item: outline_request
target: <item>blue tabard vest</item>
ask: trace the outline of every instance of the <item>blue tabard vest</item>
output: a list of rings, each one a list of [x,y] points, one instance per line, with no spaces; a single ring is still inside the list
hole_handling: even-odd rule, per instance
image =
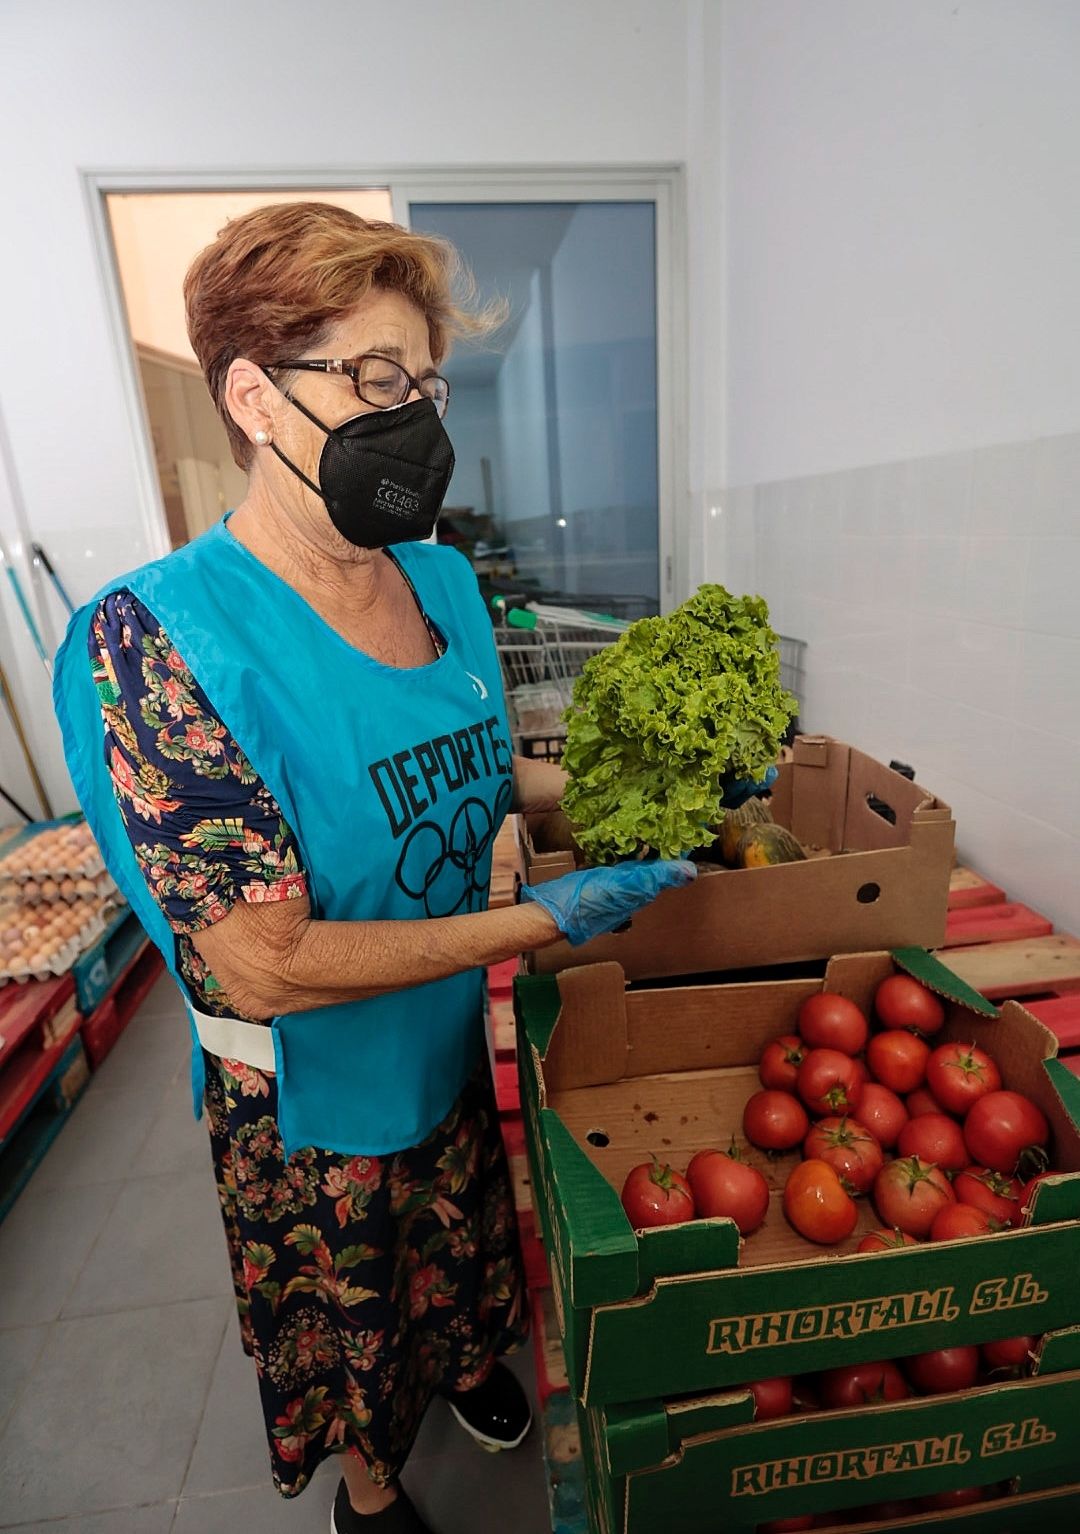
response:
[[[412,670],[385,666],[345,642],[301,596],[233,538],[224,519],[187,546],[108,585],[107,592],[126,586],[156,617],[279,806],[300,844],[314,917],[334,921],[415,920],[485,909],[493,843],[511,800],[512,764],[509,729],[492,629],[469,564],[451,549],[420,543],[397,545],[391,551],[447,642],[445,654]],[[474,970],[384,996],[279,1016],[272,1020],[281,1134],[287,1155],[308,1144],[346,1154],[384,1154],[420,1143],[446,1115],[479,1057],[483,1039],[482,971]],[[102,717],[88,657],[89,626],[102,592],[72,618],[55,666],[54,699],[74,788],[110,871],[180,984],[174,934],[145,885],[121,817],[105,759]],[[196,1115],[202,1112],[203,1067],[192,1019],[192,1080]]]

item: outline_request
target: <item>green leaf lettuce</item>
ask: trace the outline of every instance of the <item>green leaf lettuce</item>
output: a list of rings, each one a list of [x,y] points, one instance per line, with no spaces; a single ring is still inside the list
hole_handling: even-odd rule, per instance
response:
[[[734,597],[720,585],[705,585],[670,615],[637,620],[618,640],[585,663],[566,714],[567,738],[563,761],[570,777],[563,804],[582,850],[591,863],[607,863],[649,851],[671,858],[712,842],[722,813],[723,777],[760,779],[775,759],[798,703],[780,684],[778,637],[769,625],[767,605],[760,597]]]

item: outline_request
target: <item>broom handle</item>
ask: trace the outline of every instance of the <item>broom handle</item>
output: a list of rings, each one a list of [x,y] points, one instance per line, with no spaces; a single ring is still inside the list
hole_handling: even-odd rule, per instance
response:
[[[53,819],[53,810],[35,763],[28,743],[4,666],[0,661],[0,689],[20,745],[33,786],[44,810],[46,819]]]

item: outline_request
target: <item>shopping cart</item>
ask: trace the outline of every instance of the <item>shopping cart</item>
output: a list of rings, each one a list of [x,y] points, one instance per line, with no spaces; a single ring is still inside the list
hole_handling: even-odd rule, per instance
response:
[[[795,696],[801,710],[805,703],[805,662],[806,642],[789,636],[779,635],[779,644],[781,685]],[[784,738],[784,745],[789,745],[800,731],[800,721],[797,714],[789,726]]]
[[[629,622],[602,614],[538,603],[510,607],[502,596],[491,602],[496,615],[495,640],[501,664],[511,727],[517,750],[521,755],[559,761],[566,734],[562,716],[571,701],[573,686],[586,661],[617,639],[629,626]]]

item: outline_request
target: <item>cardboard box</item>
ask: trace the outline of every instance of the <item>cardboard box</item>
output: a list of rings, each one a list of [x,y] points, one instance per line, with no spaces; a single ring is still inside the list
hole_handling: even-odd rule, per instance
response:
[[[633,918],[628,929],[573,949],[565,941],[531,954],[528,967],[538,974],[609,959],[620,963],[629,979],[697,974],[818,959],[837,954],[916,946],[935,949],[944,943],[955,830],[950,808],[924,789],[848,745],[823,737],[801,737],[795,742],[792,761],[781,766],[771,805],[774,818],[819,854],[803,862],[749,871],[704,867],[688,888],[666,892]],[[523,852],[526,880],[536,884],[573,870],[573,855],[565,851],[546,852],[525,838]],[[872,799],[892,812],[895,824],[871,807]]]
[[[618,965],[597,965],[516,981],[522,1094],[535,1205],[542,1224],[573,1392],[588,1406],[659,1398],[967,1342],[1044,1332],[1080,1321],[1080,1175],[1080,1082],[1057,1061],[1054,1035],[1015,1002],[999,1013],[928,953],[909,951],[834,957],[824,978],[627,990]],[[782,1215],[782,1188],[797,1155],[773,1161],[751,1152],[774,1188],[764,1227],[742,1243],[732,1221],[703,1220],[634,1233],[618,1195],[628,1169],[656,1152],[683,1169],[696,1149],[740,1138],[743,1104],[758,1086],[757,1061],[767,1040],[791,1029],[802,999],[821,989],[842,992],[868,1010],[877,985],[897,964],[931,985],[946,1000],[946,1024],[938,1038],[981,1042],[994,1053],[1006,1083],[1038,1100],[1053,1129],[1053,1165],[1065,1174],[1040,1185],[1027,1228],[960,1243],[939,1243],[862,1256],[853,1251],[862,1233],[879,1222],[865,1199],[854,1236],[838,1247],[817,1247],[794,1232]]]
[[[829,1517],[881,1502],[904,1501],[960,1487],[1000,1487],[1002,1482],[1070,1481],[1075,1474],[1080,1403],[1080,1346],[1075,1328],[1046,1337],[1034,1378],[937,1396],[753,1422],[753,1399],[746,1393],[583,1411],[579,1417],[589,1501],[599,1534],[708,1534],[751,1534],[762,1522],[808,1513]],[[872,1525],[878,1529],[954,1525],[941,1511]],[[1016,1515],[1018,1498],[999,1501],[997,1528],[1015,1528],[1002,1509]],[[957,1529],[968,1528],[966,1518],[995,1505],[979,1503],[958,1516]]]

